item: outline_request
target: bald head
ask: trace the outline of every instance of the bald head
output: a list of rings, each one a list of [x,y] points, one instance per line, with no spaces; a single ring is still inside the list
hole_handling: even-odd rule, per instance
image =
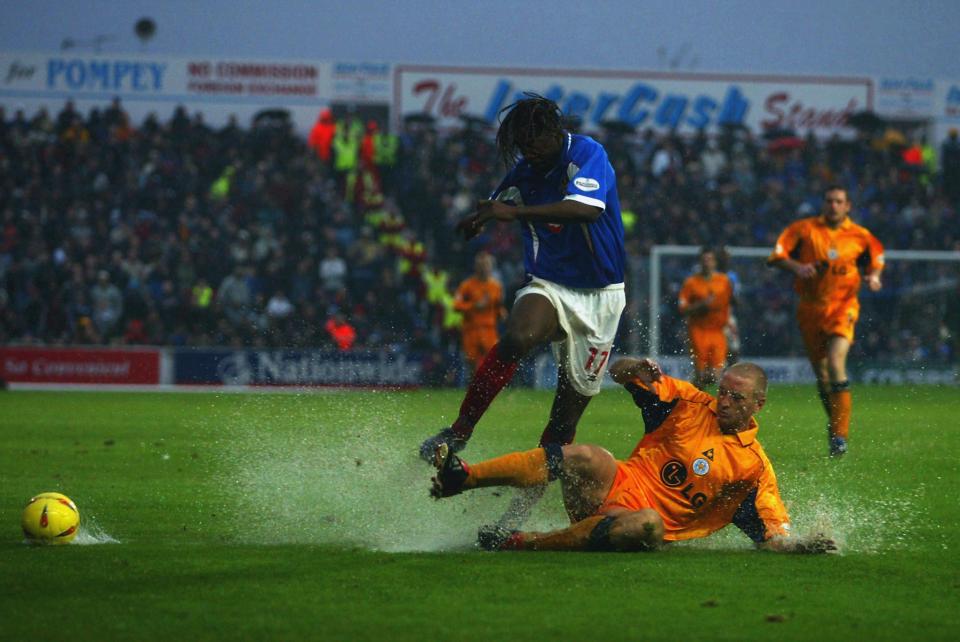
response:
[[[765,399],[768,383],[766,373],[761,367],[756,364],[749,362],[739,362],[727,368],[725,372],[728,372],[737,376],[749,379],[753,384],[753,389],[755,394],[763,396]]]
[[[751,425],[751,419],[765,404],[766,399],[767,379],[765,372],[755,364],[747,362],[741,362],[731,366],[725,370],[718,384],[717,402],[718,420],[722,432],[729,434],[748,429]]]

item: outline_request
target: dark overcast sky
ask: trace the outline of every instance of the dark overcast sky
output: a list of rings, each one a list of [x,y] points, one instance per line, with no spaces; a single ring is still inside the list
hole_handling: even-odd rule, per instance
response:
[[[177,55],[204,55],[476,65],[798,73],[904,75],[960,79],[960,1],[858,0],[769,0],[765,2],[705,1],[578,0],[528,1],[353,0],[338,2],[215,0],[185,2],[181,0],[151,1],[0,0],[0,49],[11,51],[56,51],[65,37],[81,42],[102,34],[117,38],[103,45],[103,53],[130,52]],[[143,15],[156,19],[157,36],[144,46],[133,36],[133,23]]]

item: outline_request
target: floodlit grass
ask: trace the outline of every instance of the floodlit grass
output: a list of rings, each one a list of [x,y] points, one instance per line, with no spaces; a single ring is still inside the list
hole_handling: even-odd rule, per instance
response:
[[[413,456],[419,441],[453,418],[461,391],[349,392],[285,395],[3,393],[0,401],[0,640],[58,636],[76,640],[115,639],[538,640],[957,639],[960,572],[956,559],[960,393],[954,388],[862,387],[855,389],[852,452],[844,461],[827,460],[823,414],[812,387],[775,387],[761,418],[760,439],[773,461],[796,531],[827,530],[843,544],[842,556],[807,557],[757,553],[735,528],[655,554],[488,554],[471,547],[477,526],[500,516],[510,492],[482,491],[437,503],[428,498],[429,468]],[[534,445],[542,428],[552,395],[518,389],[498,397],[465,454],[468,461]],[[27,547],[19,532],[19,510],[32,493],[62,491],[78,502],[84,525],[77,543],[63,547]],[[598,443],[624,457],[642,432],[639,414],[626,394],[611,389],[595,399],[581,423],[578,441]],[[541,529],[563,525],[563,513],[554,488],[537,509],[530,526]]]

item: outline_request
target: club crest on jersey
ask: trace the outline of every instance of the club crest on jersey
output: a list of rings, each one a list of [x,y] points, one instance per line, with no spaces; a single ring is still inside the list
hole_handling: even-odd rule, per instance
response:
[[[705,475],[709,472],[710,468],[710,464],[708,460],[704,458],[698,458],[693,462],[692,469],[696,475],[701,476]]]
[[[839,255],[837,249],[834,247],[830,247],[828,250],[827,255],[830,260],[835,260],[837,259]]]

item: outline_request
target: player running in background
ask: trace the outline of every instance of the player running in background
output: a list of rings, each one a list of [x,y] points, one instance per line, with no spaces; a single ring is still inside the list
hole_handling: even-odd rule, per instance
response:
[[[469,385],[454,424],[420,444],[420,457],[431,462],[436,447],[443,442],[454,452],[461,450],[470,438],[475,426],[500,390],[512,379],[520,360],[545,343],[551,343],[558,366],[558,385],[548,421],[539,443],[567,444],[573,442],[577,424],[591,398],[599,392],[624,304],[624,234],[614,171],[602,146],[590,137],[572,134],[563,128],[561,111],[553,101],[531,94],[507,107],[497,134],[497,148],[510,170],[490,199],[479,202],[475,211],[457,226],[467,239],[476,236],[489,221],[519,221],[528,281],[518,292],[499,343],[485,357]]]
[[[679,294],[679,311],[687,319],[689,342],[693,360],[695,373],[692,383],[701,390],[707,385],[714,384],[726,363],[728,345],[725,330],[730,318],[730,308],[733,292],[730,279],[725,273],[717,271],[717,253],[713,250],[704,246],[699,255],[699,271],[685,280]]]
[[[621,359],[611,367],[611,376],[630,392],[641,411],[646,434],[626,461],[618,461],[601,446],[548,444],[544,447],[469,465],[442,445],[438,449],[432,495],[443,498],[470,489],[489,486],[530,486],[559,478],[571,526],[547,533],[511,531],[497,526],[481,528],[478,544],[488,550],[566,550],[637,551],[657,549],[665,542],[703,537],[733,522],[761,548],[789,552],[825,552],[836,549],[832,541],[821,536],[805,539],[790,535],[789,517],[780,497],[773,467],[756,437],[758,426],[754,416],[765,405],[767,382],[765,372],[753,363],[739,363],[725,370],[715,398],[685,382],[665,376],[652,360]]]
[[[506,316],[506,311],[503,305],[503,293],[501,283],[493,277],[493,257],[488,253],[479,251],[474,260],[474,274],[459,285],[455,294],[454,308],[463,314],[462,335],[462,346],[464,355],[470,366],[471,372],[475,372],[481,361],[498,340],[497,322]]]
[[[795,275],[795,289],[799,296],[797,318],[807,352],[816,377],[819,395],[828,416],[829,452],[833,457],[846,454],[852,406],[850,384],[846,369],[846,362],[860,308],[857,296],[861,283],[860,266],[866,269],[865,281],[872,292],[881,289],[880,276],[884,265],[883,246],[868,230],[849,219],[851,204],[846,188],[831,185],[825,190],[822,211],[819,216],[800,219],[787,227],[780,236],[768,263]]]

